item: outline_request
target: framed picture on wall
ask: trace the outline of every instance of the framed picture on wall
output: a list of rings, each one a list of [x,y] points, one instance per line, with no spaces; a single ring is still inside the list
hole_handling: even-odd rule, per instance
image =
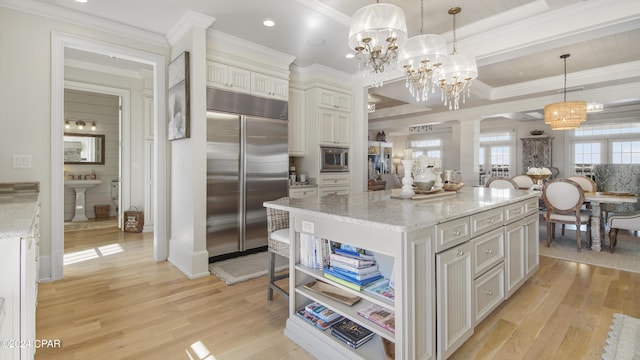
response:
[[[168,139],[173,140],[189,138],[190,134],[189,83],[189,52],[183,52],[169,64],[168,79],[168,104],[169,108],[168,117]]]

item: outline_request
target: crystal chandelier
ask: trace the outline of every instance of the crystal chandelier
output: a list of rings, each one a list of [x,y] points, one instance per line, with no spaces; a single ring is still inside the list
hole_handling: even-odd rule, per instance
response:
[[[564,101],[547,105],[544,108],[544,115],[545,123],[550,125],[553,130],[566,130],[579,128],[582,122],[586,121],[587,107],[586,101],[566,101],[566,60],[571,54],[564,54],[559,57],[564,60]]]
[[[458,54],[456,46],[456,27],[455,20],[456,14],[461,12],[461,7],[452,7],[447,13],[453,16],[453,50],[450,56],[447,64],[442,67],[440,77],[438,81],[442,92],[442,100],[445,106],[449,105],[449,110],[453,109],[458,110],[460,97],[462,97],[462,102],[465,103],[465,99],[470,96],[470,90],[472,82],[478,75],[477,64],[474,56],[466,54]],[[467,93],[465,98],[465,89]]]
[[[404,72],[406,76],[405,86],[413,97],[418,101],[424,101],[428,100],[429,91],[434,92],[438,77],[441,66],[448,61],[448,56],[446,42],[445,38],[439,35],[429,34],[424,34],[423,30],[424,20],[424,0],[421,0],[421,35],[411,37],[401,49],[398,59],[398,68]]]
[[[368,5],[356,11],[352,18],[349,36],[349,47],[356,52],[355,56],[359,62],[359,70],[363,72],[364,77],[372,75],[371,86],[378,87],[383,85],[384,80],[388,79],[388,71],[395,69],[399,47],[403,46],[407,39],[407,32],[404,12],[397,6],[390,4],[380,4],[377,0],[376,4]]]

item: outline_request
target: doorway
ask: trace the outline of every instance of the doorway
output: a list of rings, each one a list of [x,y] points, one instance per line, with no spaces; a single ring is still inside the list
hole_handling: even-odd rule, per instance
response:
[[[165,119],[165,100],[166,96],[165,81],[166,60],[164,56],[62,33],[54,32],[52,36],[52,46],[51,111],[52,117],[51,128],[51,254],[49,258],[41,257],[42,265],[50,268],[50,281],[63,278],[64,240],[63,217],[64,196],[63,185],[64,172],[63,145],[64,119],[64,94],[65,82],[64,77],[65,49],[75,49],[92,53],[111,56],[151,65],[153,69],[153,130],[159,140],[154,142],[153,147],[154,152],[153,175],[155,179],[153,212],[155,217],[154,228],[154,246],[153,258],[157,261],[166,260],[168,251],[166,197],[167,181],[166,182],[167,157],[166,142],[159,139],[166,139],[166,127],[161,119]],[[121,138],[122,152],[127,152],[124,147],[131,143],[130,139]],[[124,161],[120,164],[123,168],[122,177],[126,177],[127,170]],[[120,199],[126,199],[126,189],[122,190]]]

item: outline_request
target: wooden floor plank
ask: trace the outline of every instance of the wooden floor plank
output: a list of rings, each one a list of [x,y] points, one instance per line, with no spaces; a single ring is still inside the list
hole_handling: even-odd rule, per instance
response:
[[[314,358],[283,334],[287,313],[288,302],[277,295],[271,303],[266,300],[266,278],[262,277],[230,286],[213,276],[191,280],[167,262],[156,262],[152,260],[153,243],[152,234],[123,233],[116,229],[78,230],[65,234],[65,252],[91,251],[97,249],[123,249],[110,254],[106,251],[95,258],[65,266],[65,279],[39,285],[36,334],[39,339],[61,339],[62,349],[37,349],[36,360],[103,359],[187,359],[185,351],[193,342],[202,341],[219,360],[244,359],[310,359]],[[475,328],[475,334],[450,358],[459,359],[564,359],[574,358],[599,359],[614,313],[619,311],[639,318],[640,274],[542,257],[539,270],[509,299]]]

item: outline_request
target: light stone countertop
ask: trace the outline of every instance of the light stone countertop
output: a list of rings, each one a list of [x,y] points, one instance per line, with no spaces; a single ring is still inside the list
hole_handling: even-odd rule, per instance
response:
[[[5,193],[0,193],[0,239],[15,238],[30,236],[33,230],[33,226],[39,203],[38,199],[39,193],[34,191],[29,192]]]
[[[360,224],[382,229],[397,231],[411,231],[498,207],[517,202],[530,198],[537,198],[537,193],[526,190],[515,190],[467,187],[462,189],[454,196],[450,196],[421,200],[392,199],[391,195],[398,195],[401,189],[360,193],[356,194],[282,200],[265,202],[263,206],[297,213],[316,215],[339,221]]]

